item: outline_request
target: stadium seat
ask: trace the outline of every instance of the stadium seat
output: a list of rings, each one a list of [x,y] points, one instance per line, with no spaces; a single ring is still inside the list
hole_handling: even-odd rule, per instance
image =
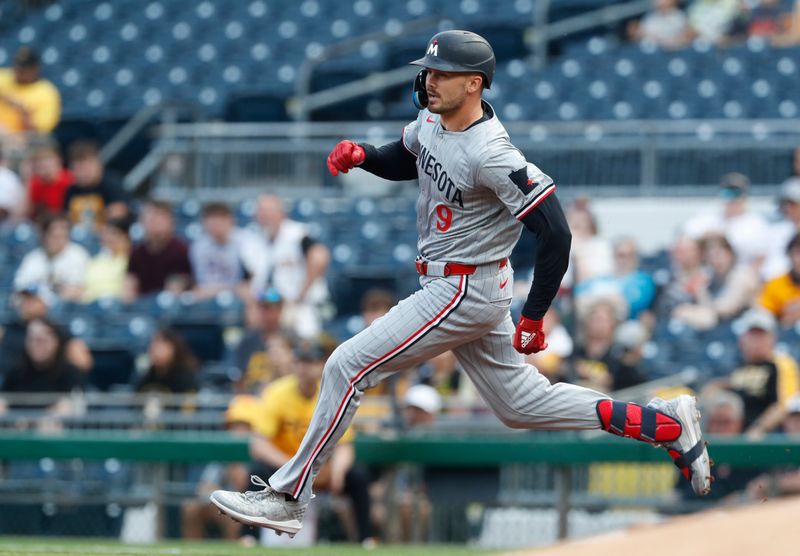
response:
[[[89,376],[89,381],[91,385],[101,391],[110,391],[116,386],[131,387],[135,370],[135,359],[130,350],[125,347],[109,347],[107,348],[95,348],[91,350],[94,362],[94,366]]]
[[[223,335],[223,327],[219,324],[211,322],[206,323],[179,321],[175,321],[170,324],[184,339],[187,343],[196,357],[202,362],[211,361],[218,361],[222,360],[225,352],[225,347]]]

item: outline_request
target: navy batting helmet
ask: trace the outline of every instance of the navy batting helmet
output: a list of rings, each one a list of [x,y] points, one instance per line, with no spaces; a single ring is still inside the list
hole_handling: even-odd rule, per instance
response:
[[[496,65],[495,57],[492,47],[484,38],[472,32],[461,30],[451,30],[438,33],[433,36],[428,45],[425,56],[410,63],[412,64],[442,71],[478,73],[482,74],[486,88],[490,88]]]

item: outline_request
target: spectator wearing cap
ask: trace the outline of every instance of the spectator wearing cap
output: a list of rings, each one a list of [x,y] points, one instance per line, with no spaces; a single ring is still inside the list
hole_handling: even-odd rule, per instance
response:
[[[189,254],[195,283],[194,294],[201,299],[211,297],[223,291],[235,291],[246,297],[250,273],[245,267],[242,253],[241,236],[236,228],[233,213],[227,203],[213,202],[204,206],[202,212],[203,234],[191,243]]]
[[[61,100],[59,92],[51,82],[41,77],[41,67],[38,53],[30,47],[22,47],[17,52],[14,59],[14,67],[0,69],[0,127],[12,134],[28,132],[48,133],[54,129],[60,120],[61,110]]]
[[[757,267],[762,263],[771,243],[769,225],[762,216],[748,209],[750,179],[742,174],[730,173],[722,177],[720,192],[721,206],[699,214],[687,221],[684,227],[684,234],[701,241],[706,235],[721,234],[725,236],[732,246],[740,262]]]
[[[293,362],[293,355],[283,323],[283,299],[276,288],[268,288],[257,295],[255,300],[257,311],[254,318],[255,326],[245,334],[235,351],[234,364],[239,377],[236,384],[236,391],[258,394],[272,381],[290,373]]]
[[[793,177],[788,179],[782,184],[778,200],[780,219],[773,223],[770,228],[770,232],[772,239],[768,255],[761,272],[762,277],[767,280],[777,277],[787,272],[791,266],[787,251],[787,247],[792,238],[800,232],[800,177]]]
[[[680,304],[674,309],[672,316],[696,330],[707,330],[716,326],[722,321],[732,320],[750,306],[759,286],[758,276],[754,268],[748,265],[738,264],[736,254],[727,239],[722,235],[708,235],[702,242],[703,261],[707,272],[707,279],[703,283],[693,301]]]
[[[223,515],[207,502],[209,494],[217,489],[242,490],[249,482],[247,466],[241,463],[227,463],[211,462],[204,467],[194,497],[184,501],[182,505],[182,534],[185,539],[199,540],[210,537],[210,529],[215,528],[221,530],[223,538],[230,540],[238,540],[241,529],[240,524]],[[252,432],[252,422],[258,410],[258,399],[252,396],[239,395],[232,398],[224,416],[226,430],[232,435],[239,437],[248,437]]]
[[[141,220],[143,231],[143,240],[133,247],[130,257],[123,298],[131,301],[142,295],[155,294],[165,290],[175,294],[185,291],[191,284],[191,266],[186,243],[175,235],[175,221],[171,205],[163,201],[149,200],[142,211]]]
[[[330,262],[330,253],[326,246],[312,238],[306,226],[287,217],[281,200],[273,195],[263,195],[258,199],[256,219],[259,231],[250,237],[245,256],[246,263],[253,273],[251,288],[254,293],[269,287],[277,288],[286,304],[286,309],[295,332],[302,337],[312,337],[319,333],[321,326],[320,308],[329,298],[325,276]]]
[[[54,292],[62,299],[73,301],[79,300],[82,294],[85,278],[85,273],[90,257],[85,248],[70,240],[71,224],[65,216],[52,216],[43,224],[42,246],[35,249],[24,257],[15,275],[14,284],[18,290],[28,285],[44,285]]]
[[[410,387],[403,398],[403,415],[405,428],[412,429],[421,426],[428,426],[434,423],[442,408],[442,398],[434,387],[423,384],[418,384]]]
[[[107,170],[100,158],[97,144],[92,141],[77,141],[70,145],[68,153],[70,166],[74,181],[65,193],[63,210],[67,213],[73,223],[93,227],[103,223],[106,218],[128,218],[129,212],[127,204],[128,198],[119,179]]]
[[[800,391],[797,362],[787,354],[776,351],[775,346],[776,321],[770,313],[761,309],[751,309],[733,324],[737,332],[740,363],[733,369],[728,377],[708,384],[711,390],[720,387],[724,387],[738,394],[744,402],[744,428],[753,433],[770,431],[771,413],[781,410],[789,399]]]
[[[790,268],[788,272],[769,281],[764,285],[760,293],[758,301],[761,307],[772,313],[780,322],[782,326],[791,326],[800,321],[800,232],[789,241],[786,250],[790,263]]]
[[[64,209],[64,201],[66,193],[74,181],[72,173],[64,167],[57,143],[49,139],[32,146],[31,165],[31,173],[28,184],[29,216],[36,221],[42,220],[48,216],[62,213]]]
[[[24,216],[27,208],[26,197],[26,191],[20,179],[14,171],[7,167],[2,152],[0,152],[0,228],[4,228],[14,223]]]
[[[296,453],[310,424],[319,392],[319,385],[326,357],[333,349],[327,350],[318,340],[301,340],[296,347],[294,373],[276,380],[266,387],[261,397],[260,409],[254,422],[255,435],[251,437],[250,450],[251,457],[255,460],[253,474],[263,477],[270,476]],[[359,541],[365,542],[372,538],[370,515],[370,501],[366,476],[360,468],[354,465],[355,453],[352,441],[354,436],[352,430],[348,429],[334,448],[329,462],[324,465],[315,481],[315,489],[329,491],[335,495],[345,494],[351,499],[357,524]]]
[[[131,242],[129,236],[129,223],[126,218],[107,220],[101,229],[101,251],[89,261],[86,271],[84,290],[82,300],[88,303],[101,298],[107,298],[122,299],[131,248]]]

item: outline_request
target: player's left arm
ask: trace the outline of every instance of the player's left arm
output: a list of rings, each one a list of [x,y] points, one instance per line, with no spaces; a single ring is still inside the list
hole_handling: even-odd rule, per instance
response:
[[[571,235],[563,210],[555,195],[556,186],[553,180],[534,165],[526,161],[521,152],[508,143],[500,143],[478,164],[476,177],[478,182],[491,189],[514,216],[537,236],[537,252],[534,270],[534,279],[515,332],[513,343],[516,350],[526,354],[535,353],[546,349],[542,320],[558,290],[568,265],[571,242]]]
[[[563,211],[555,193],[551,193],[539,202],[538,206],[520,219],[526,227],[537,236],[537,252],[534,269],[534,278],[519,321],[514,338],[514,348],[525,354],[541,351],[547,347],[542,326],[543,318],[559,289],[562,280],[568,266],[572,236]]]

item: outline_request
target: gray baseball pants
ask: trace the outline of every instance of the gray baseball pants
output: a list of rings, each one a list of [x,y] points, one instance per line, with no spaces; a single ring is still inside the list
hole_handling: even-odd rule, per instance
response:
[[[509,311],[513,286],[513,272],[509,264],[493,263],[479,266],[474,274],[443,277],[421,276],[422,289],[405,299],[366,329],[337,348],[325,364],[318,400],[311,423],[297,453],[268,480],[271,487],[306,502],[311,498],[313,480],[338,440],[350,424],[365,389],[374,386],[391,373],[413,367],[447,350],[451,350],[488,405],[503,423],[514,428],[545,429],[596,429],[601,427],[595,408],[597,401],[609,397],[598,392],[571,384],[551,384],[513,348],[512,339],[515,329]]]

